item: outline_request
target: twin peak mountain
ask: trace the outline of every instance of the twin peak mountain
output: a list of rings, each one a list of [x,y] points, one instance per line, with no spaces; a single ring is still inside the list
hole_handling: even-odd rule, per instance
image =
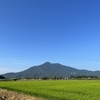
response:
[[[84,75],[85,76],[87,75],[92,76],[96,76],[100,77],[100,71],[95,71],[81,70],[68,66],[62,65],[58,63],[54,63],[46,62],[45,63],[37,66],[30,67],[30,68],[20,72],[14,73],[7,73],[2,75],[6,78],[24,78],[28,77],[33,78],[42,78],[46,76],[47,77],[64,77],[64,78],[72,76],[80,76]]]

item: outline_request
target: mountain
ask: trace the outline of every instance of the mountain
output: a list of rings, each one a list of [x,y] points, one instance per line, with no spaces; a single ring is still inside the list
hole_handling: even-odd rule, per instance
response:
[[[46,76],[47,77],[55,77],[53,76],[60,77],[70,77],[71,75],[74,76],[85,75],[92,76],[96,76],[100,77],[100,71],[94,71],[82,70],[78,70],[78,69],[63,65],[62,65],[58,63],[53,63],[47,62],[41,65],[30,67],[30,68],[20,72],[14,73],[7,73],[2,75],[6,78],[23,78],[27,77],[34,78],[41,78]]]

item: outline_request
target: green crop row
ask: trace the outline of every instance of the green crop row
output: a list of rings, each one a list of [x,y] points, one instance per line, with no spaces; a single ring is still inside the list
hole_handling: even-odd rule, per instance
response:
[[[9,82],[11,81],[7,82],[0,82],[0,88],[5,88],[9,90],[20,92],[34,96],[48,100],[100,100],[100,81],[98,80],[56,80],[58,81],[54,80],[50,80],[46,81],[15,81]]]

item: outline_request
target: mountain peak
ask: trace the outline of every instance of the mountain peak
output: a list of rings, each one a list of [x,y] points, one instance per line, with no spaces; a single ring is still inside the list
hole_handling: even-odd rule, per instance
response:
[[[52,64],[50,62],[46,62],[43,64]]]

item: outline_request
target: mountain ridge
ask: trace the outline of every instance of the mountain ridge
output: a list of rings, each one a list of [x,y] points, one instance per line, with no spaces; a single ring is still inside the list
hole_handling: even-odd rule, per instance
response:
[[[83,75],[87,76],[85,75],[90,76],[96,76],[100,77],[100,71],[96,71],[84,70],[82,68],[82,70],[68,66],[57,63],[54,63],[46,62],[42,64],[37,66],[33,66],[25,70],[20,72],[14,73],[13,72],[11,73],[1,74],[6,78],[23,78],[27,77],[34,78],[41,78],[46,76],[47,77],[55,77],[53,76],[60,77],[65,77],[76,76]]]

